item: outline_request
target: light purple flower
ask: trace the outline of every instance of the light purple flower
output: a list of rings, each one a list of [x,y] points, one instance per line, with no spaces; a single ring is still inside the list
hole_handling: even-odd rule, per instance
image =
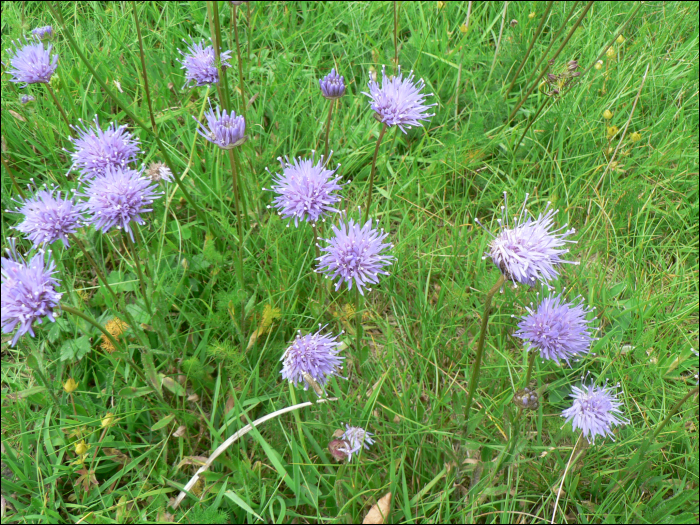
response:
[[[208,128],[206,127],[193,116],[193,118],[199,125],[197,132],[207,140],[217,145],[223,149],[231,149],[240,145],[246,141],[245,130],[245,120],[243,116],[237,116],[232,110],[229,115],[225,109],[222,113],[217,105],[215,112],[210,103],[210,109],[204,114],[207,120]]]
[[[337,340],[339,336],[331,336],[320,333],[322,329],[319,324],[319,330],[315,333],[302,336],[300,330],[294,342],[289,346],[280,360],[283,361],[283,367],[281,371],[282,377],[295,385],[304,382],[306,391],[311,386],[304,376],[308,374],[322,388],[332,376],[337,374],[341,368],[343,357],[338,356],[339,348],[342,343]]]
[[[382,85],[381,89],[376,81],[370,80],[368,84],[369,93],[362,92],[371,98],[370,106],[377,114],[377,119],[389,126],[398,126],[402,132],[406,133],[405,127],[409,129],[413,126],[422,126],[421,120],[425,120],[435,115],[427,113],[429,108],[437,105],[437,103],[429,104],[424,104],[426,97],[433,94],[420,94],[425,85],[422,79],[415,83],[413,81],[414,76],[412,71],[407,78],[403,79],[399,67],[399,76],[387,77],[383,66],[382,71]]]
[[[371,227],[373,220],[369,219],[362,227],[352,219],[341,218],[338,226],[332,226],[334,237],[325,240],[330,244],[320,250],[325,253],[318,258],[318,271],[326,274],[326,278],[339,279],[335,287],[337,291],[344,281],[348,284],[348,290],[352,289],[353,279],[361,295],[364,295],[364,287],[371,283],[379,283],[379,275],[390,275],[384,268],[392,263],[395,258],[390,255],[383,255],[384,251],[393,247],[392,243],[383,243],[389,234]]]
[[[370,445],[374,444],[374,440],[370,436],[374,435],[366,431],[360,427],[353,427],[346,424],[346,430],[340,439],[345,441],[348,445],[340,450],[346,454],[349,463],[352,459],[352,455],[357,453],[364,449],[368,450]]]
[[[572,421],[573,430],[580,429],[589,442],[594,442],[596,436],[612,436],[612,426],[630,423],[629,421],[614,415],[622,412],[617,408],[623,404],[617,400],[616,392],[607,387],[597,387],[592,384],[588,386],[582,385],[584,388],[572,387],[573,393],[569,396],[574,398],[573,406],[563,411],[561,416],[566,418],[566,422]]]
[[[48,25],[48,26],[39,27],[32,30],[31,33],[40,40],[45,40],[53,38],[53,30],[52,26]]]
[[[14,55],[10,57],[10,63],[13,68],[7,72],[13,76],[11,82],[24,82],[23,88],[28,84],[41,83],[49,83],[52,75],[57,67],[58,55],[51,56],[50,52],[53,46],[49,44],[46,50],[41,42],[31,43],[27,42],[23,47],[19,48],[18,43],[12,42],[15,46]]]
[[[340,164],[334,170],[326,169],[327,160],[322,155],[318,163],[314,164],[314,153],[311,159],[293,158],[291,164],[287,157],[285,163],[281,157],[277,158],[283,167],[283,174],[276,174],[273,180],[274,186],[269,190],[279,194],[273,201],[273,205],[278,211],[280,216],[287,219],[293,219],[296,227],[300,219],[315,224],[321,217],[325,222],[325,215],[331,212],[338,212],[334,205],[341,200],[340,195],[333,193],[342,189],[339,176],[335,176]]]
[[[333,68],[329,74],[319,81],[320,88],[324,97],[333,100],[342,97],[345,92],[346,88],[344,81],[344,77],[337,74],[336,70]]]
[[[514,335],[529,342],[532,349],[537,349],[543,359],[550,359],[559,362],[560,359],[569,363],[570,358],[588,353],[592,340],[588,327],[591,321],[586,319],[586,315],[592,311],[584,307],[582,299],[578,304],[566,303],[561,296],[543,298],[536,310],[526,307],[528,315],[524,316],[518,326],[519,330]]]
[[[65,247],[69,247],[68,235],[74,234],[84,221],[83,211],[84,204],[75,202],[74,198],[62,197],[61,192],[53,189],[38,191],[34,196],[24,201],[18,212],[24,216],[24,221],[14,228],[25,234],[29,240],[33,242],[35,248],[43,243],[50,244],[60,239]]]
[[[151,205],[161,194],[155,192],[157,186],[153,185],[151,180],[140,173],[127,168],[116,168],[108,167],[105,174],[92,180],[84,195],[88,199],[85,205],[88,212],[91,216],[87,221],[104,234],[113,227],[122,228],[130,234],[132,241],[134,237],[130,226],[130,222],[134,221],[138,224],[144,224],[142,214],[152,211]]]
[[[2,270],[1,303],[1,321],[3,333],[9,333],[16,327],[20,325],[12,340],[11,346],[15,345],[18,339],[27,332],[34,336],[33,325],[35,321],[40,325],[43,321],[46,316],[51,322],[55,321],[53,309],[58,306],[62,294],[57,292],[56,287],[60,283],[52,276],[58,272],[49,252],[45,262],[45,254],[43,250],[36,253],[27,264],[17,252],[14,243],[14,239],[10,239],[10,249],[7,250],[9,258],[3,257],[1,261]]]
[[[25,105],[35,100],[35,97],[31,95],[22,95],[20,98],[20,100],[21,104]]]
[[[76,139],[68,138],[74,143],[75,151],[71,153],[73,162],[71,169],[77,168],[85,179],[89,180],[97,176],[103,175],[109,167],[116,168],[125,168],[129,164],[136,161],[136,157],[139,152],[139,142],[127,129],[127,125],[117,126],[116,122],[111,123],[104,132],[99,125],[98,116],[94,118],[94,128],[84,125],[83,129],[74,127],[78,135]]]
[[[519,216],[514,217],[512,227],[508,225],[507,202],[502,207],[502,219],[497,220],[502,229],[498,236],[489,233],[494,237],[484,258],[490,257],[506,278],[516,283],[534,285],[538,280],[545,283],[557,277],[558,273],[556,267],[562,263],[579,264],[576,262],[563,260],[562,256],[570,250],[560,248],[568,243],[576,243],[565,238],[576,232],[573,228],[562,232],[568,224],[553,231],[553,219],[559,210],[550,210],[548,202],[544,215],[540,214],[534,221],[525,207],[529,194],[527,194]]]
[[[196,86],[202,86],[219,82],[219,75],[214,48],[211,45],[204,48],[204,40],[199,43],[192,42],[189,46],[187,54],[178,49],[183,58],[180,62],[183,64],[181,69],[186,69],[186,84],[192,81],[196,82]],[[224,67],[232,67],[229,61],[231,58],[231,50],[220,53],[221,65]]]

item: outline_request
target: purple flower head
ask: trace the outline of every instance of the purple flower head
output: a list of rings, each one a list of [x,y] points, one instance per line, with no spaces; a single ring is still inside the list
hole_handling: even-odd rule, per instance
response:
[[[497,220],[502,229],[498,236],[489,233],[494,237],[484,258],[490,257],[506,278],[514,282],[533,286],[537,280],[545,283],[558,276],[557,265],[565,263],[578,264],[577,262],[567,261],[560,258],[570,250],[560,248],[566,244],[577,242],[565,239],[576,231],[572,228],[561,233],[568,224],[552,231],[554,217],[559,210],[550,210],[548,202],[544,215],[540,214],[534,221],[525,207],[529,194],[527,194],[519,216],[514,217],[512,227],[508,226],[507,201],[502,208],[503,218]]]
[[[287,219],[293,219],[296,227],[300,219],[315,224],[320,218],[325,222],[325,215],[331,212],[339,212],[333,205],[340,201],[341,197],[333,192],[341,190],[342,186],[339,182],[341,176],[334,176],[340,165],[339,163],[334,170],[326,169],[327,160],[322,155],[318,163],[314,164],[314,153],[311,159],[293,158],[291,164],[287,157],[285,163],[280,156],[278,159],[284,169],[282,174],[276,174],[273,180],[274,186],[269,190],[279,194],[273,201],[273,205],[278,211],[280,216]]]
[[[28,332],[33,338],[34,334],[32,326],[35,321],[41,325],[44,317],[48,317],[50,321],[54,322],[53,310],[59,303],[62,294],[55,291],[59,282],[52,275],[58,272],[49,252],[46,261],[43,250],[36,253],[27,264],[17,252],[14,243],[14,239],[10,239],[10,249],[7,250],[9,257],[2,257],[1,262],[2,269],[1,304],[1,324],[3,333],[10,333],[18,324],[19,327],[11,342],[11,346],[15,345],[20,336]]]
[[[25,105],[35,100],[35,97],[31,95],[22,95],[20,98],[20,100],[21,104]]]
[[[590,442],[594,442],[596,436],[612,436],[612,426],[630,423],[625,418],[619,418],[614,414],[622,412],[617,408],[623,404],[618,401],[616,393],[606,386],[600,388],[592,384],[588,386],[582,385],[584,388],[572,387],[573,393],[569,396],[574,398],[573,406],[562,412],[562,417],[566,417],[566,422],[571,421],[574,430],[581,429],[584,436]]]
[[[27,42],[23,47],[19,48],[18,43],[12,42],[15,46],[14,55],[10,57],[11,66],[15,68],[8,71],[13,77],[11,82],[24,82],[23,88],[28,84],[41,83],[49,83],[52,75],[57,67],[58,55],[51,56],[50,52],[53,46],[49,44],[46,50],[41,42],[32,43]]]
[[[300,331],[294,342],[289,346],[280,360],[283,361],[283,367],[281,371],[282,377],[295,385],[295,386],[303,381],[305,385],[303,389],[307,390],[310,385],[305,376],[306,374],[322,388],[331,376],[336,375],[341,368],[343,357],[338,356],[339,348],[342,343],[337,340],[339,336],[332,336],[321,334],[322,329],[319,324],[319,330],[315,333],[302,336]]]
[[[366,431],[360,427],[353,427],[346,424],[346,430],[340,439],[346,442],[347,446],[339,450],[343,452],[347,455],[348,462],[350,462],[353,454],[360,452],[363,448],[368,450],[370,445],[374,444],[374,440],[370,436],[374,435]]]
[[[373,100],[369,101],[371,107],[377,114],[377,119],[389,126],[397,126],[406,134],[405,126],[408,130],[412,126],[422,126],[421,120],[426,120],[435,114],[426,113],[429,108],[437,105],[437,103],[425,105],[425,98],[433,94],[420,94],[425,85],[422,79],[415,83],[413,81],[414,76],[412,71],[407,78],[403,79],[400,70],[398,76],[387,77],[383,66],[382,71],[383,80],[381,89],[376,81],[370,80],[368,84],[369,93],[362,92]]]
[[[31,32],[34,36],[40,40],[47,40],[53,38],[53,30],[52,26],[48,25],[48,26],[39,27],[32,30]]]
[[[342,97],[345,92],[346,88],[344,81],[344,77],[337,74],[336,70],[333,68],[329,74],[322,79],[319,80],[320,88],[324,97],[328,99],[336,99]]]
[[[27,238],[33,242],[35,248],[44,243],[51,244],[60,239],[65,247],[69,247],[68,235],[73,234],[82,224],[84,220],[83,212],[84,204],[76,202],[74,198],[62,197],[61,192],[53,189],[38,191],[34,196],[25,200],[17,212],[24,215],[24,221],[14,228],[26,234]]]
[[[225,109],[222,113],[217,105],[215,112],[210,103],[210,109],[205,114],[207,121],[208,127],[206,127],[193,116],[199,126],[197,131],[202,137],[224,149],[231,149],[240,145],[246,141],[245,130],[245,120],[243,116],[237,116],[232,110],[229,115]]]
[[[582,299],[578,304],[566,303],[561,296],[543,298],[536,310],[526,307],[528,314],[524,316],[518,326],[519,330],[514,335],[529,342],[532,349],[537,349],[543,359],[550,359],[559,362],[560,359],[568,363],[570,358],[588,353],[592,338],[588,329],[591,321],[586,319],[586,315],[592,311],[584,307]]]
[[[347,220],[344,216],[340,221],[338,226],[332,226],[334,237],[325,240],[329,245],[320,249],[324,253],[318,259],[318,271],[333,279],[340,277],[334,289],[339,289],[343,282],[348,283],[348,290],[351,290],[354,280],[361,295],[365,295],[363,288],[369,283],[379,283],[379,274],[390,275],[384,268],[392,263],[395,258],[390,255],[383,255],[384,251],[393,247],[392,243],[383,243],[389,234],[372,227],[371,218],[362,227],[351,218]]]
[[[94,118],[94,129],[85,125],[83,129],[74,127],[78,135],[76,139],[70,138],[73,142],[75,150],[72,154],[73,163],[70,169],[77,168],[85,179],[89,180],[104,174],[109,167],[116,168],[124,168],[129,164],[136,161],[136,156],[140,152],[138,139],[134,138],[130,132],[126,130],[127,125],[117,126],[116,122],[112,123],[103,131],[99,125],[98,116]]]
[[[199,86],[218,83],[219,79],[219,75],[214,48],[211,45],[204,48],[204,40],[199,43],[192,42],[189,46],[187,54],[178,49],[183,58],[181,61],[182,65],[181,69],[186,69],[186,84],[193,81]],[[232,67],[229,61],[231,58],[231,50],[220,53],[221,65],[224,67]]]
[[[132,241],[134,237],[130,225],[131,220],[142,225],[145,221],[141,218],[142,214],[152,211],[151,204],[162,194],[156,193],[156,187],[149,178],[145,177],[141,173],[127,168],[108,167],[104,175],[94,178],[83,195],[88,199],[85,206],[91,216],[87,221],[104,234],[113,227],[122,228],[130,234]]]

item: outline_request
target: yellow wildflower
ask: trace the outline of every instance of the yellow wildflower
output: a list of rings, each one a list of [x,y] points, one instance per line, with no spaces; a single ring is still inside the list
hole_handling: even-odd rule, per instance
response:
[[[633,142],[637,142],[641,140],[642,139],[642,135],[641,134],[637,132],[633,132],[630,137]]]
[[[609,120],[613,117],[613,113],[610,110],[606,109],[603,113],[603,118],[607,120]]]
[[[70,394],[76,390],[77,390],[79,383],[74,380],[73,378],[70,378],[64,383],[63,387],[65,391],[69,394]]]
[[[609,126],[611,127],[607,127],[607,138],[609,139],[615,136],[619,131],[618,127],[616,126]]]
[[[619,44],[621,44],[625,42],[625,39],[621,33],[617,38],[616,41]]]

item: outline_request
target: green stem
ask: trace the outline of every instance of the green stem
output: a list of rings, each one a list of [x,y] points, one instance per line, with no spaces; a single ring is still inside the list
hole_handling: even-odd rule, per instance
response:
[[[652,436],[650,441],[654,441],[658,435],[664,427],[670,420],[680,409],[683,404],[691,397],[698,394],[699,388],[697,385],[692,389],[673,407],[664,420],[657,428]]]
[[[362,324],[362,308],[363,306],[362,301],[363,297],[360,293],[359,287],[356,287],[355,313],[356,335],[356,344],[357,358],[360,359],[360,353],[362,346],[363,329]],[[358,363],[358,373],[360,367]]]
[[[376,161],[378,153],[379,148],[385,133],[388,127],[386,123],[383,123],[379,136],[377,140],[374,153],[372,162],[368,195],[365,212],[365,222],[369,216],[369,209],[371,204],[373,188],[374,179],[376,170]]]
[[[2,163],[10,177],[10,178],[15,189],[23,200],[26,200],[26,196],[22,189],[17,182],[7,160],[5,158],[3,154],[1,157]]]
[[[398,15],[398,10],[397,1],[393,1],[394,27],[394,46],[395,50],[394,65],[395,71],[398,66],[398,56],[397,37]]]
[[[539,116],[548,101],[550,100],[549,97],[545,97],[545,98],[532,119],[530,119],[525,129],[519,139],[515,145],[513,152],[513,157],[517,152],[520,145],[524,139],[525,135],[530,128],[534,123]]]
[[[138,253],[133,241],[132,240],[130,235],[124,232],[124,236],[126,239],[128,247],[131,252],[133,261],[139,280],[141,293],[149,314],[153,319],[153,311],[151,307],[150,301],[148,298],[148,289],[138,258]]]
[[[478,381],[485,338],[493,296],[497,293],[506,280],[505,276],[501,274],[495,285],[488,292],[485,299],[477,350],[470,381],[465,411],[465,431],[468,431],[469,412]]]
[[[62,106],[56,96],[49,83],[45,83],[44,85],[52,98],[60,113],[68,128],[69,133],[71,137],[75,137],[75,135],[67,116]]]
[[[136,10],[136,3],[132,0],[132,7],[134,20],[139,44],[140,59],[144,81],[145,90],[151,123],[153,130],[156,130],[156,124],[151,99],[144,53],[143,48],[143,44],[139,21]]]
[[[294,411],[294,416],[299,438],[301,444],[303,449],[306,450],[306,444],[305,439],[302,428],[302,422],[298,411]],[[296,396],[295,388],[293,383],[289,382],[290,395],[292,403],[292,405],[297,405],[298,403]]]
[[[235,175],[239,190],[240,202],[242,214],[242,218],[246,229],[250,228],[247,206],[246,190],[246,186],[240,174],[243,172],[238,156],[238,151],[236,147],[232,151],[235,168]]]
[[[242,62],[241,55],[238,32],[237,23],[237,6],[232,4],[233,12],[233,17],[232,22],[236,47],[238,63],[239,75],[239,81],[241,98],[242,102],[240,110],[245,119],[246,113],[246,100],[244,90],[244,82]]]
[[[232,173],[232,180],[234,199],[234,205],[236,213],[236,221],[238,233],[238,255],[234,257],[237,276],[241,287],[245,287],[244,277],[242,264],[244,253],[244,249],[243,244],[244,240],[243,235],[243,218],[240,207],[240,198],[238,188],[238,179],[236,165],[233,151],[229,148],[228,152]]]
[[[327,120],[326,124],[325,143],[325,152],[324,159],[328,160],[329,142],[329,136],[331,121],[332,112],[335,101],[335,99],[331,99],[329,108]]]
[[[31,367],[31,370],[35,373],[47,390],[51,396],[53,400],[59,415],[61,414],[60,404],[59,400],[54,391],[53,388],[41,371],[38,360],[35,356],[32,360],[36,365],[36,367]],[[25,351],[23,345],[20,345],[21,351],[25,356],[25,358],[28,362],[30,355],[30,351]],[[32,351],[34,351],[34,346],[32,342]]]
[[[528,361],[528,365],[524,387],[528,387],[530,383],[532,372],[537,354],[534,349],[530,349],[530,355]]]
[[[248,63],[250,63],[251,57],[251,12],[250,2],[246,2],[247,10],[247,26],[246,30],[247,36],[247,57]]]
[[[227,78],[224,67],[221,63],[221,35],[219,19],[218,2],[210,0],[207,4],[207,11],[210,27],[210,32],[213,38],[213,45],[215,52],[215,57],[217,66],[219,73],[220,82],[217,83],[217,88],[219,95],[220,103],[225,110],[230,111],[230,103]]]

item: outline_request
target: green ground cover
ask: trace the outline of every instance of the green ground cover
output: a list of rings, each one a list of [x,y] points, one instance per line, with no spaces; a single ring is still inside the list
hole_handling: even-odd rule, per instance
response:
[[[238,278],[238,234],[228,154],[197,135],[194,119],[220,98],[216,87],[186,87],[177,49],[211,35],[206,3],[59,3],[64,26],[42,2],[2,2],[2,209],[17,209],[18,186],[56,184],[68,191],[78,187],[75,175],[67,177],[73,149],[62,117],[43,84],[18,89],[6,71],[11,43],[38,26],[52,24],[59,65],[51,85],[70,122],[118,121],[140,138],[143,164],[166,160],[147,127],[151,126],[133,10],[141,28],[154,120],[164,148],[192,201],[172,182],[147,217],[135,250],[122,243],[122,233],[83,228],[76,235],[103,265],[121,304],[116,306],[81,251],[54,244],[64,303],[105,324],[124,306],[145,330],[130,328],[124,335],[131,361],[145,372],[141,379],[131,364],[107,352],[97,328],[66,312],[10,345],[12,333],[2,338],[3,522],[359,522],[382,495],[393,493],[389,522],[579,523],[698,523],[698,395],[691,396],[661,429],[668,412],[696,386],[698,335],[698,12],[697,3],[594,3],[550,67],[557,74],[575,59],[582,75],[559,87],[535,81],[585,9],[586,2],[555,2],[511,91],[509,87],[545,14],[545,3],[394,2],[255,2],[239,7],[238,28],[243,57],[245,108],[242,101],[229,2],[218,2],[223,47],[234,51],[227,84],[232,107],[246,116],[248,141],[237,149],[246,203],[241,282]],[[379,150],[371,214],[390,235],[396,262],[360,305],[364,338],[356,349],[356,295],[330,287],[313,272],[315,252],[311,225],[290,226],[271,210],[271,174],[281,171],[277,159],[323,152],[328,101],[321,97],[317,81],[336,66],[349,88],[335,106],[329,142],[344,181],[344,209],[365,205],[375,145],[381,129],[363,93],[371,74],[392,73],[395,50],[403,70],[424,79],[435,116],[406,134],[390,127]],[[513,336],[519,318],[547,289],[507,285],[494,297],[480,377],[467,427],[464,414],[485,296],[501,274],[484,255],[491,237],[474,219],[497,232],[504,191],[513,214],[529,193],[528,208],[536,215],[551,201],[560,223],[576,228],[570,257],[581,264],[564,266],[553,288],[596,308],[596,338],[590,354],[569,366],[536,360],[532,376],[541,399],[539,409],[520,415],[512,397],[524,384],[529,359],[521,340]],[[268,420],[227,449],[175,510],[169,505],[207,457],[246,423],[285,407],[319,398],[282,380],[280,359],[298,331],[314,332],[320,324],[343,336],[344,377],[330,380],[326,393],[334,399]],[[598,383],[620,384],[622,413],[630,422],[591,446],[559,416],[585,373]],[[372,431],[376,443],[349,463],[336,464],[326,446],[346,423]],[[21,216],[3,211],[2,244],[6,247]],[[142,295],[133,256],[151,269],[147,292]],[[70,395],[63,387],[70,378],[79,384]],[[394,47],[394,7],[397,11],[397,51]],[[97,75],[79,57],[70,35]],[[37,100],[20,105],[24,92]],[[509,119],[532,85],[532,93]],[[147,314],[144,294],[156,313]],[[32,244],[18,239],[22,253]]]

